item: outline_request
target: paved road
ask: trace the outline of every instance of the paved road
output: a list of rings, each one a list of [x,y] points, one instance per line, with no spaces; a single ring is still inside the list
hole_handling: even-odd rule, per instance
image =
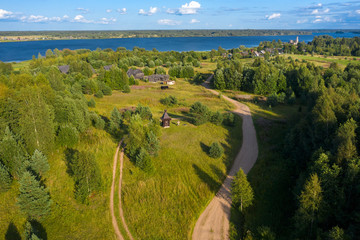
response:
[[[243,140],[242,146],[234,161],[234,163],[222,186],[205,210],[200,216],[196,223],[192,237],[193,240],[218,240],[222,239],[226,240],[229,239],[229,233],[230,211],[232,202],[230,189],[234,177],[241,167],[246,174],[247,174],[256,162],[258,155],[258,146],[256,137],[256,133],[251,115],[250,109],[247,106],[225,96],[222,97],[233,104],[234,104],[236,108],[233,112],[241,116],[243,120],[242,128]],[[209,82],[213,76],[211,76],[205,83],[204,85],[208,90],[217,95],[219,95],[219,93],[213,90],[209,89]]]

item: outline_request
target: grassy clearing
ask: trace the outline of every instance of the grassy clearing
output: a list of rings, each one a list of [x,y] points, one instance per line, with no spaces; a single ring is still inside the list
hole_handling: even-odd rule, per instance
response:
[[[209,123],[197,127],[189,123],[187,110],[192,103],[200,101],[208,106],[213,111],[218,110],[222,112],[230,110],[234,107],[224,100],[209,93],[202,87],[190,84],[180,78],[170,90],[160,90],[160,84],[141,83],[142,89],[132,89],[130,95],[115,91],[112,96],[108,96],[101,99],[96,99],[97,104],[94,110],[104,115],[108,116],[113,107],[124,108],[130,106],[135,106],[140,103],[150,107],[155,119],[159,119],[166,108],[170,116],[175,119],[169,129],[162,129],[162,134],[160,139],[161,149],[157,157],[153,158],[156,171],[150,175],[146,174],[137,168],[126,157],[124,164],[123,195],[123,206],[125,217],[129,227],[135,238],[140,239],[185,239],[190,238],[192,228],[201,212],[214,195],[221,185],[226,173],[241,145],[241,123],[234,128],[227,128]],[[220,159],[212,159],[207,155],[208,147],[215,141],[219,141],[225,149],[225,155]],[[168,107],[161,104],[159,100],[169,95],[175,95],[181,103],[177,106]],[[177,120],[181,121],[180,126],[176,125]]]
[[[289,230],[292,214],[292,197],[291,188],[293,179],[287,162],[282,153],[286,133],[288,128],[302,113],[298,112],[299,106],[280,105],[270,109],[265,104],[245,102],[250,107],[253,117],[256,130],[259,147],[259,155],[256,163],[248,175],[248,178],[254,191],[255,198],[253,206],[248,209],[245,214],[246,224],[253,233],[256,232],[258,227],[263,226],[268,226],[277,234],[276,239],[285,239]],[[232,211],[232,225],[239,224],[241,217],[238,210],[233,208]]]
[[[107,133],[91,128],[82,137],[81,141],[76,147],[76,149],[89,151],[93,152],[101,170],[103,183],[103,191],[95,194],[91,198],[89,205],[80,204],[74,198],[74,184],[73,180],[68,174],[63,149],[59,149],[49,156],[50,170],[46,175],[46,179],[45,183],[50,190],[51,197],[53,202],[51,214],[40,222],[46,230],[47,239],[114,239],[114,235],[111,223],[109,208],[109,193],[112,176],[111,172],[112,166],[113,155],[115,151],[116,145]],[[21,215],[15,200],[18,193],[18,186],[16,182],[9,191],[0,195],[0,210],[1,214],[0,223],[0,236],[5,236],[11,223],[11,221],[22,235],[25,221],[25,217]]]
[[[354,57],[350,56],[346,57],[340,56],[328,56],[326,57],[322,55],[313,55],[315,56],[307,55],[306,55],[284,54],[286,55],[282,55],[286,58],[291,57],[294,59],[302,60],[306,60],[313,63],[318,66],[322,66],[326,68],[329,67],[332,62],[336,62],[343,70],[346,66],[346,65],[352,62],[358,61],[360,59],[355,57],[356,60],[354,60]]]

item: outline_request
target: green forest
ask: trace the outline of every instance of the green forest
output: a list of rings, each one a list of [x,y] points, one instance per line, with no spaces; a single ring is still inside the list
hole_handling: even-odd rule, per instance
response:
[[[108,203],[112,157],[118,143],[123,138],[125,143],[124,197],[125,217],[130,223],[130,229],[138,239],[182,239],[189,238],[195,220],[220,187],[241,144],[241,139],[232,133],[241,129],[241,119],[230,112],[232,108],[221,96],[235,97],[245,93],[253,97],[243,102],[249,106],[257,120],[261,111],[276,115],[280,111],[291,119],[281,122],[281,129],[267,138],[258,138],[260,146],[259,164],[279,166],[272,171],[263,173],[263,180],[255,175],[260,170],[256,165],[248,177],[241,171],[237,174],[232,189],[233,201],[231,239],[356,239],[360,234],[360,161],[359,157],[360,125],[360,64],[356,56],[360,56],[360,38],[344,39],[321,36],[308,43],[290,44],[278,42],[263,42],[257,48],[249,49],[243,47],[227,50],[221,48],[207,52],[160,52],[155,49],[151,51],[136,47],[130,51],[120,47],[115,51],[111,49],[48,50],[45,56],[39,56],[22,63],[0,63],[0,210],[4,212],[0,218],[0,235],[6,239],[111,239],[114,234],[109,223]],[[129,69],[141,69],[146,77],[155,74],[168,74],[177,85],[164,92],[159,85],[127,74]],[[277,211],[278,219],[264,218],[258,214],[257,207],[267,201],[276,201],[279,208],[265,207],[261,210]],[[159,119],[165,109],[170,109],[172,118],[177,119],[179,127],[172,125],[168,132],[161,128]],[[304,60],[298,60],[297,56],[338,56],[326,67]],[[274,181],[282,191],[261,195],[259,189],[269,175],[273,175]],[[213,74],[211,86],[220,92],[219,97],[209,94],[201,85]],[[198,34],[190,31],[166,31],[163,36],[180,36]],[[215,31],[214,36],[250,34],[245,32]],[[267,49],[277,49],[257,58],[252,52]],[[269,143],[276,143],[269,156],[263,157]],[[88,32],[88,38],[99,38],[98,32]],[[68,73],[61,72],[59,66],[69,66]],[[261,126],[255,121],[259,137],[262,131]],[[208,36],[212,31],[199,31],[202,36]],[[159,200],[167,207],[154,206]],[[181,165],[175,157],[186,159]],[[60,36],[74,33],[54,33]],[[271,30],[262,34],[276,34]],[[288,55],[279,54],[279,48]],[[178,205],[171,206],[172,201]]]

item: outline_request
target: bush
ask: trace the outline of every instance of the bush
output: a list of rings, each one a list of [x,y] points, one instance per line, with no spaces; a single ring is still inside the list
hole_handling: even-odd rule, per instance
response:
[[[140,148],[137,155],[136,156],[135,161],[135,165],[141,169],[145,172],[152,172],[154,168],[152,162],[152,161],[148,153],[144,148]]]
[[[163,105],[170,106],[176,105],[178,102],[177,98],[174,96],[169,96],[167,97],[166,97],[162,99],[160,99],[160,101]]]
[[[273,107],[277,105],[278,103],[278,98],[276,94],[273,94],[268,97],[266,102],[268,106],[272,106]]]
[[[98,91],[93,95],[98,98],[103,98],[103,96],[104,96],[102,91],[100,90]]]
[[[57,137],[57,141],[60,146],[71,147],[75,145],[79,140],[79,134],[76,128],[70,124],[68,124],[60,126],[59,131]]]
[[[145,67],[143,70],[144,75],[147,76],[154,74],[153,73],[153,72],[149,67]]]
[[[102,89],[103,94],[106,96],[111,96],[112,94],[112,90],[109,86],[105,85],[104,85]]]
[[[236,114],[230,113],[227,113],[223,114],[223,124],[227,126],[233,127],[236,126],[237,118],[235,115]]]
[[[123,89],[123,92],[126,93],[130,93],[131,91],[130,87],[128,87],[130,86],[126,84]]]
[[[94,99],[93,98],[89,101],[88,102],[88,107],[92,107],[92,108],[96,107],[96,103]]]
[[[161,67],[157,67],[155,70],[155,74],[166,74],[166,73],[165,69]]]
[[[218,111],[216,112],[211,115],[210,122],[211,122],[216,125],[221,125],[223,121],[223,115]]]
[[[129,81],[129,85],[135,85],[135,80],[134,76],[130,76]]]
[[[191,106],[190,111],[190,112],[193,116],[192,121],[194,125],[200,125],[205,123],[208,122],[210,117],[211,113],[208,107],[199,102],[196,102]]]
[[[90,112],[90,114],[89,114],[91,122],[94,127],[98,129],[104,129],[105,125],[105,121],[99,116],[94,112]]]
[[[210,146],[209,155],[210,157],[215,158],[219,158],[223,155],[224,151],[223,147],[217,142],[215,142]]]
[[[150,60],[148,63],[148,67],[153,68],[155,67],[155,65],[154,61]]]

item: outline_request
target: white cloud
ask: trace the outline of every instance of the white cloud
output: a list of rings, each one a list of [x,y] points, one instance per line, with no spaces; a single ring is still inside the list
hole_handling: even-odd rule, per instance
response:
[[[82,12],[83,14],[87,14],[89,11],[89,9],[82,8],[78,8],[75,10]]]
[[[112,11],[112,9],[107,9],[106,11],[107,13],[111,13]]]
[[[281,17],[281,14],[279,13],[274,13],[270,15],[266,15],[265,17],[269,20],[276,19]]]
[[[0,19],[7,19],[12,17],[13,13],[11,11],[7,11],[3,9],[0,9]]]
[[[201,6],[199,2],[193,1],[189,2],[191,3],[187,3],[181,6],[180,10],[179,8],[179,13],[185,15],[192,14],[196,14],[198,10]]]
[[[200,21],[196,19],[193,19],[189,22],[192,24],[196,23],[200,23]]]
[[[318,14],[320,12],[318,11],[320,10],[316,9],[314,10],[313,10],[311,14]]]
[[[147,13],[144,9],[140,9],[138,13],[138,14],[148,16],[150,16],[158,12],[158,8],[156,7],[150,7],[149,11]]]
[[[308,19],[299,19],[301,20],[297,20],[297,24],[302,24],[308,22]]]
[[[312,22],[314,23],[318,23],[324,21],[321,19],[317,19]]]
[[[111,19],[105,18],[100,18],[102,19],[98,22],[95,23],[104,24],[108,24],[116,22],[118,20],[115,18],[109,18]]]
[[[127,9],[125,8],[121,8],[117,9],[117,12],[122,15],[126,14],[127,13]]]
[[[330,9],[328,8],[324,10],[323,13],[329,13],[330,11]]]
[[[358,10],[354,11],[358,14],[360,14],[360,9]]]
[[[85,23],[94,23],[94,21],[92,20],[87,20],[84,16],[80,15],[76,15],[78,16],[75,16],[73,20],[74,22]]]
[[[181,23],[181,21],[177,21],[169,19],[160,19],[159,21],[158,19],[158,24],[163,25],[171,25],[169,26],[180,25]]]
[[[68,18],[65,14],[65,16],[61,18],[62,17],[48,17],[40,15],[31,15],[29,16],[23,16],[19,18],[22,22],[34,23],[38,23],[55,22],[60,22]]]
[[[201,4],[199,2],[195,1],[190,1],[192,2],[186,3],[179,8],[175,9],[168,9],[166,12],[170,14],[184,15],[188,15],[197,14],[199,9],[201,8]]]
[[[316,5],[319,7],[322,7],[322,3],[320,3]]]

